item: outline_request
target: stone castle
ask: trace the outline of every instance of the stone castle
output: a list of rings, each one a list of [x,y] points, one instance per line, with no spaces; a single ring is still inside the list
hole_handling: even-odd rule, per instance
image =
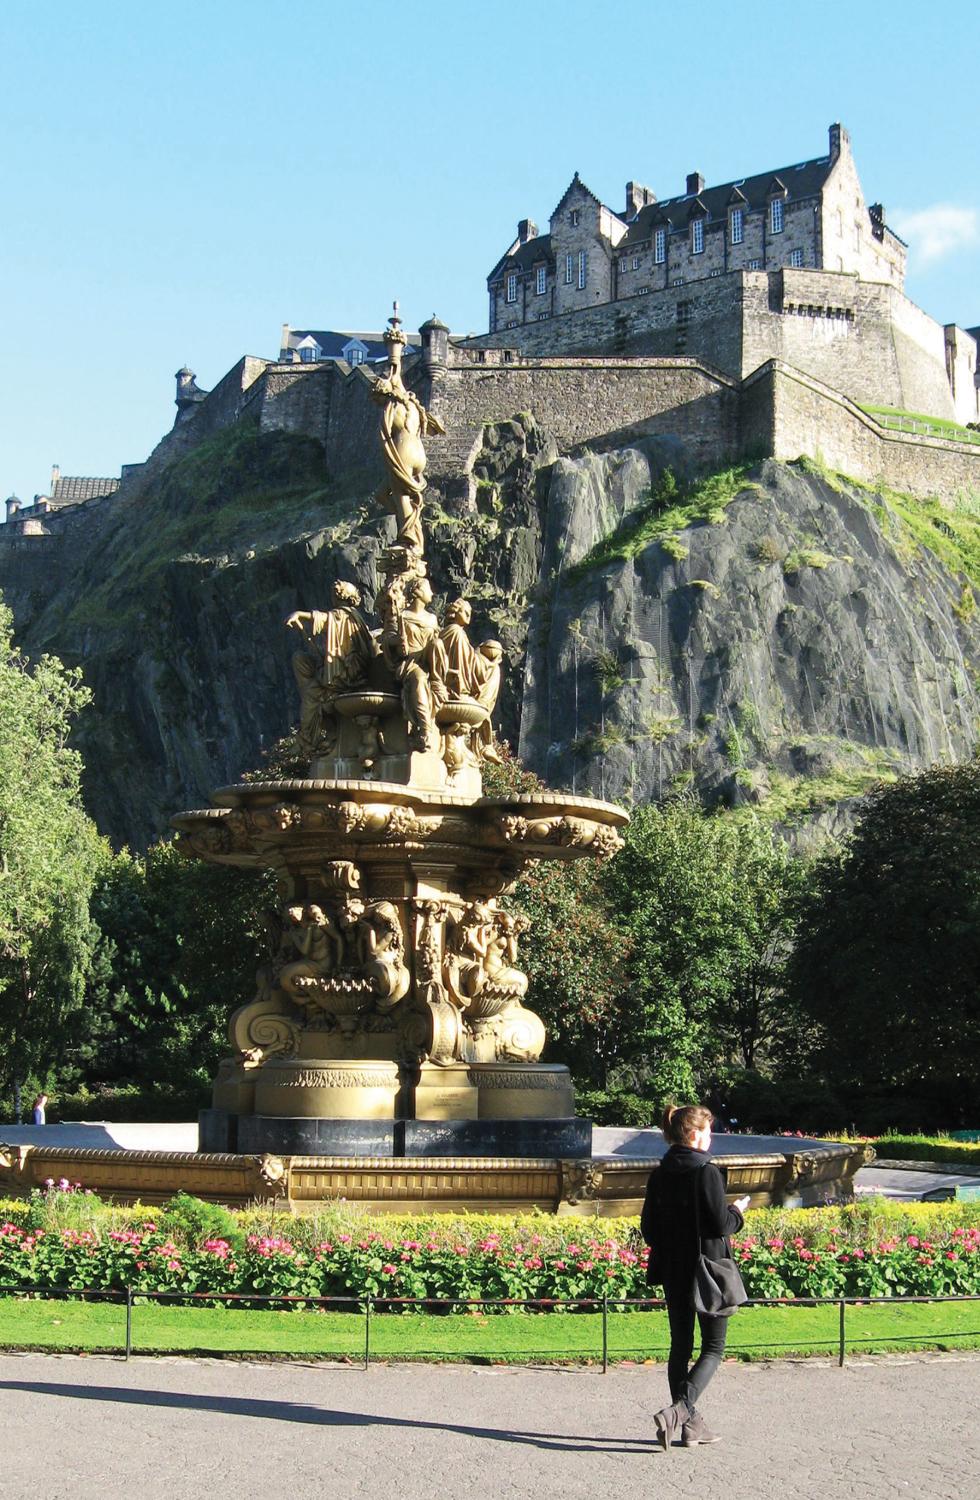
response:
[[[628,181],[623,212],[606,207],[575,174],[541,235],[530,218],[519,221],[517,237],[488,276],[490,336],[481,345],[516,344],[524,355],[695,355],[740,380],[773,357],[833,385],[858,403],[894,407],[968,423],[980,416],[976,329],[939,325],[904,296],[906,245],[886,224],[883,205],[865,201],[846,130],[834,123],[827,155],[708,188],[701,173],[689,174],[685,193],[660,201],[650,189]]]
[[[439,418],[448,435],[432,439],[429,483],[445,504],[465,508],[476,505],[472,467],[487,425],[530,411],[561,453],[622,446],[650,434],[675,439],[691,473],[758,455],[792,460],[805,453],[855,477],[945,499],[980,491],[980,435],[966,429],[980,417],[977,328],[940,325],[904,294],[906,246],[887,226],[883,206],[865,201],[846,130],[834,124],[826,156],[709,188],[692,172],[683,195],[659,201],[650,189],[630,182],[622,214],[606,207],[575,175],[542,236],[528,218],[489,276],[489,332],[458,339],[435,315],[408,339],[404,378]],[[380,335],[283,327],[276,358],[243,357],[209,393],[186,367],[177,373],[177,421],[145,463],[124,466],[120,480],[59,480],[29,508],[11,499],[1,544],[45,546],[110,506],[133,500],[160,470],[221,428],[250,419],[263,430],[296,432],[322,441],[328,471],[337,474],[371,463],[374,418],[370,392]]]

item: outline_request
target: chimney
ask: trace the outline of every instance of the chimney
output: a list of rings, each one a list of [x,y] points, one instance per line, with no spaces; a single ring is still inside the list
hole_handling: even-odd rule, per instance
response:
[[[636,182],[630,181],[626,183],[626,202],[625,215],[627,219],[631,218],[643,207],[656,201],[656,194],[649,188]]]
[[[829,152],[831,160],[835,161],[845,149],[849,149],[850,139],[848,131],[839,123],[834,123],[829,128]]]
[[[538,228],[534,221],[529,219],[522,219],[518,224],[518,242],[523,245],[533,238],[537,237],[538,232]]]
[[[283,323],[281,329],[281,337],[279,355],[279,362],[289,361],[290,357],[289,339],[290,327],[289,323]]]
[[[56,493],[57,487],[61,478],[60,466],[54,463],[51,470],[50,492],[53,497]]]
[[[696,196],[703,192],[705,184],[705,180],[703,176],[700,172],[695,172],[687,175],[686,182],[686,194]]]
[[[21,509],[21,502],[18,497],[12,495],[6,501],[6,521],[11,522]]]

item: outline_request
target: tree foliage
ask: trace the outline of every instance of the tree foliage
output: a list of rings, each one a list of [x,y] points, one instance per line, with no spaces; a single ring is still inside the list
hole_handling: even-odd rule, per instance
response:
[[[608,869],[607,888],[630,941],[630,983],[621,1008],[618,1042],[620,1055],[653,1101],[702,1096],[732,1064],[750,1068],[774,1048],[782,1031],[781,980],[791,929],[790,896],[799,871],[783,845],[759,819],[706,814],[693,799],[681,798],[660,806],[647,806],[634,811],[623,851]]]
[[[980,761],[935,768],[882,787],[870,795],[844,852],[818,862],[810,897],[803,903],[790,977],[791,997],[819,1029],[811,1063],[848,1092],[857,1113],[884,1110],[885,1123],[949,1123],[980,1108],[980,839]]]
[[[14,646],[10,612],[0,601],[0,1023],[3,1035],[0,1068],[4,1090],[18,1090],[29,1078],[41,1081],[62,1061],[64,1027],[69,1015],[81,1004],[95,936],[88,911],[93,881],[109,854],[82,806],[80,792],[81,760],[67,744],[71,726],[90,697],[78,671],[66,669],[56,657],[44,656],[33,665]]]

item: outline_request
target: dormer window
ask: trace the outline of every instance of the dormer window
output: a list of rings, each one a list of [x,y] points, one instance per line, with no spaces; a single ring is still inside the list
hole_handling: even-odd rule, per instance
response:
[[[667,233],[665,228],[657,228],[654,239],[654,256],[656,264],[663,264],[666,259],[666,253]]]
[[[545,265],[539,265],[536,269],[536,295],[545,295],[547,287],[547,270]]]
[[[580,222],[580,209],[574,209],[570,211],[569,220],[571,227],[578,227]]]
[[[509,303],[516,303],[517,299],[517,282],[518,278],[516,273],[508,273],[506,280],[506,301]]]
[[[318,356],[318,347],[314,344],[300,346],[299,353],[300,361],[306,363],[313,363],[317,362]]]
[[[732,209],[730,216],[730,240],[733,245],[742,244],[744,237],[744,210],[740,207]]]
[[[701,218],[695,218],[691,224],[691,254],[701,254],[704,250],[704,220]]]
[[[784,224],[784,206],[782,198],[775,198],[771,201],[770,208],[770,233],[775,234],[783,232]]]

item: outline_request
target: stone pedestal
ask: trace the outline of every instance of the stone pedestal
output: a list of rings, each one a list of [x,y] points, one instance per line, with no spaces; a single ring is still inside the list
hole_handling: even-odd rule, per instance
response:
[[[568,1068],[562,1065],[544,1064],[526,1064],[501,1062],[470,1064],[469,1078],[479,1091],[479,1120],[546,1120],[574,1116],[574,1092]]]
[[[253,1112],[258,1116],[335,1121],[393,1121],[400,1085],[399,1068],[394,1062],[373,1060],[354,1061],[304,1058],[282,1059],[273,1058],[257,1073]]]
[[[418,1083],[415,1089],[415,1104],[414,1113],[416,1121],[454,1121],[477,1120],[479,1112],[479,1091],[471,1077],[469,1065],[463,1061],[444,1065],[422,1064]]]

